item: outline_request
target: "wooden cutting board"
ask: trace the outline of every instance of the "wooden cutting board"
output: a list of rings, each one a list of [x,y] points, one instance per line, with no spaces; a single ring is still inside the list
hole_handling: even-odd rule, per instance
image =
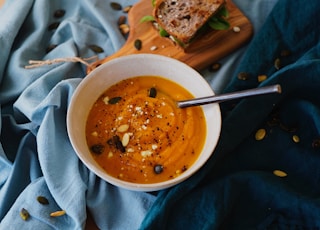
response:
[[[147,15],[152,15],[152,5],[151,0],[141,0],[131,8],[128,14],[128,23],[130,27],[130,32],[126,42],[120,50],[112,55],[104,58],[92,63],[88,68],[88,72],[89,72],[98,66],[114,58],[130,54],[145,53],[159,54],[177,59],[189,65],[197,70],[200,70],[205,68],[244,45],[251,37],[253,33],[253,29],[250,22],[236,6],[231,0],[226,0],[229,14],[230,29],[222,31],[215,31],[213,30],[196,39],[184,51],[182,48],[175,44],[168,38],[161,37],[158,32],[154,27],[151,22],[140,23],[141,18]],[[139,51],[135,48],[134,43],[136,39],[140,39],[142,42],[142,47]],[[234,32],[233,27],[239,27],[241,32]],[[155,51],[150,47],[157,47]]]

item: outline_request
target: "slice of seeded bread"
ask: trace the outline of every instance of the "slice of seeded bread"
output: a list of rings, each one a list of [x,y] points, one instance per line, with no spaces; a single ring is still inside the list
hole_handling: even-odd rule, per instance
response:
[[[157,0],[155,5],[153,14],[155,19],[159,26],[165,30],[171,35],[176,38],[183,43],[188,44],[195,35],[199,28],[201,28],[207,21],[219,8],[225,4],[225,0]]]

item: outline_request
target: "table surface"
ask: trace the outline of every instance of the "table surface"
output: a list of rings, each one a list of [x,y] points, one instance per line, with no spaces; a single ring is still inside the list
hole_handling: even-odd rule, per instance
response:
[[[86,225],[86,229],[90,230],[94,230],[98,229],[94,222],[94,221],[92,217],[88,211],[88,217]],[[0,8],[2,7],[5,1],[6,0],[0,0]]]

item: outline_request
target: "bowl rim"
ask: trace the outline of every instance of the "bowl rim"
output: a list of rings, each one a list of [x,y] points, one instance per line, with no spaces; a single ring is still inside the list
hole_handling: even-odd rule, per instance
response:
[[[74,128],[75,126],[74,116],[79,96],[91,81],[95,80],[102,73],[111,66],[115,65],[118,63],[126,63],[134,61],[155,61],[169,63],[180,68],[182,68],[189,72],[195,78],[201,82],[201,86],[205,88],[211,95],[215,95],[211,87],[201,74],[186,64],[176,59],[156,54],[132,54],[124,56],[118,57],[107,62],[101,65],[89,73],[79,84],[76,88],[72,96],[67,113],[67,130],[70,142],[77,156],[88,169],[105,181],[115,186],[130,190],[147,192],[152,191],[156,191],[171,187],[184,181],[198,171],[207,161],[213,153],[219,139],[221,128],[221,114],[219,104],[203,105],[203,111],[206,117],[206,110],[214,110],[215,116],[215,139],[210,139],[210,143],[211,153],[207,153],[206,157],[197,165],[196,164],[199,160],[201,153],[198,158],[187,171],[175,178],[166,181],[154,183],[140,183],[142,184],[121,180],[106,173],[99,165],[88,162],[82,151],[79,147],[76,142],[77,135]],[[182,84],[166,76],[160,76],[173,81],[181,85]],[[90,154],[89,148],[86,152]],[[207,136],[208,134],[208,129],[207,124]],[[120,81],[119,79],[114,82]],[[91,105],[95,102],[93,101]]]

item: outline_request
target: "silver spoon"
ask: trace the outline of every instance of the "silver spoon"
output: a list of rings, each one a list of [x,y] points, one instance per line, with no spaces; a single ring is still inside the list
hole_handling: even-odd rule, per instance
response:
[[[229,93],[224,94],[205,97],[197,98],[186,100],[178,101],[176,105],[180,108],[184,108],[194,106],[202,105],[212,103],[218,103],[230,100],[242,98],[252,96],[267,94],[274,93],[281,93],[281,86],[279,84],[268,86],[263,87],[246,90]]]

